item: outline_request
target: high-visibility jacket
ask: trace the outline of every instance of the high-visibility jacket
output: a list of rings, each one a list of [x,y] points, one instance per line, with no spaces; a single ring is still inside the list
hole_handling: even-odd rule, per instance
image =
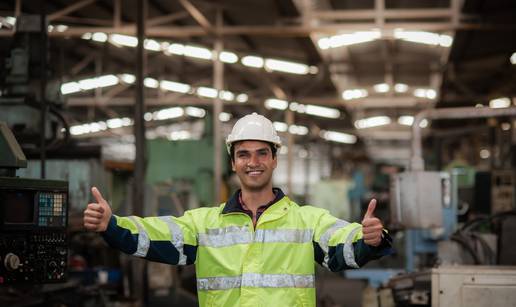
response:
[[[322,209],[310,206],[298,206],[280,191],[276,193],[277,201],[265,210],[254,227],[250,216],[236,209],[237,193],[226,203],[216,207],[199,208],[187,211],[182,217],[166,216],[141,218],[133,216],[127,217],[113,216],[103,236],[110,245],[126,253],[155,261],[178,265],[195,264],[196,268],[198,296],[200,306],[316,306],[314,273],[315,261],[333,271],[359,267],[368,261],[390,253],[390,237],[385,233],[380,247],[372,247],[365,244],[362,239],[361,225],[337,219]]]

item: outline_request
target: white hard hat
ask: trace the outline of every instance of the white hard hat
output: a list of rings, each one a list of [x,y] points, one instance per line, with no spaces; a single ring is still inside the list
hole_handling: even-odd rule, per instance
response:
[[[234,142],[246,140],[255,140],[269,142],[275,145],[276,148],[281,147],[281,141],[271,121],[265,117],[254,112],[239,119],[235,124],[231,132],[226,139],[226,145],[229,154],[231,146]]]

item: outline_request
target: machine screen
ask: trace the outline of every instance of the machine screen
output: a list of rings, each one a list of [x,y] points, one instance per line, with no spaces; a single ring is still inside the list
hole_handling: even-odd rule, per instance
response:
[[[28,224],[33,223],[34,215],[34,194],[32,193],[12,191],[7,191],[1,194],[1,200],[4,204],[3,203],[4,213],[4,222],[7,224]]]

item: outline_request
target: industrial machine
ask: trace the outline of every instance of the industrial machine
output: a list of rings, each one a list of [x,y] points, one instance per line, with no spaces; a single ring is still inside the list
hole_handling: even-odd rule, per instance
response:
[[[24,283],[48,283],[65,281],[67,277],[68,251],[68,237],[66,229],[68,220],[68,183],[65,181],[15,178],[16,169],[26,165],[26,159],[17,142],[5,123],[0,122],[0,176],[0,205],[0,284],[9,285]]]

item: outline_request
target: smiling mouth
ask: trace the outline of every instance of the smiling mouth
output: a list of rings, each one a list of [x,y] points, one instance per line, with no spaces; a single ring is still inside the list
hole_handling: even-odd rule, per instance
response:
[[[261,170],[251,170],[253,171],[248,171],[245,173],[249,176],[258,176],[260,175],[265,171]]]

